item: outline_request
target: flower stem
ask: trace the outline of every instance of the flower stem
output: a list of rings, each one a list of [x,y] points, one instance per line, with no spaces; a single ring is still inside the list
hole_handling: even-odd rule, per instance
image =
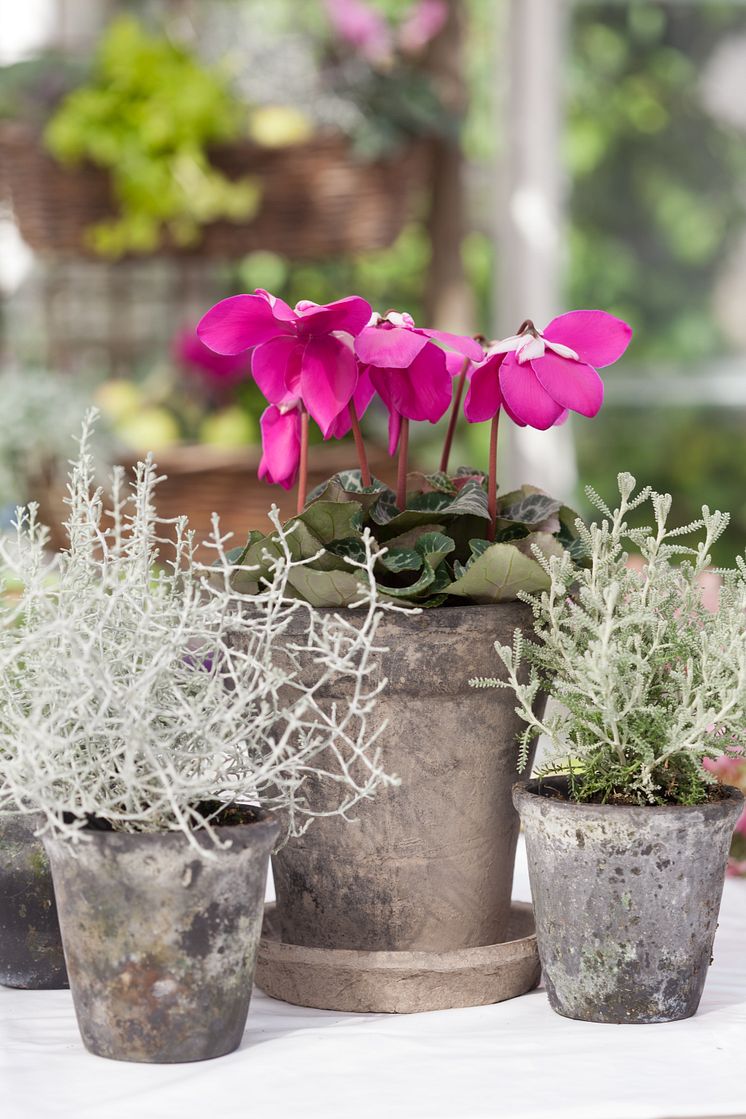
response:
[[[366,487],[371,487],[371,478],[365,445],[361,431],[359,421],[353,400],[351,399],[348,406],[350,419],[360,467],[362,483]]]
[[[398,454],[397,493],[397,505],[399,509],[403,511],[406,507],[406,488],[408,468],[408,456],[409,422],[408,418],[402,416]]]
[[[490,517],[487,540],[494,541],[496,533],[497,507],[497,464],[498,428],[500,411],[499,410],[491,421],[488,478],[488,512]]]
[[[297,514],[301,513],[305,505],[307,489],[308,463],[309,413],[304,409],[301,412],[301,435],[300,460],[297,499]]]
[[[440,464],[440,472],[447,473],[452,444],[460,412],[462,398],[465,386],[467,370],[471,360],[467,357],[464,361],[458,377],[442,454]]]

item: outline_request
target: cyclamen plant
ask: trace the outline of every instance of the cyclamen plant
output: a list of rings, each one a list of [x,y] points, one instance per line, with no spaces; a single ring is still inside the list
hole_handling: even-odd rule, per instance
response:
[[[334,811],[342,814],[396,779],[384,772],[369,719],[384,681],[377,680],[375,633],[382,609],[372,573],[378,554],[370,535],[364,536],[364,559],[349,559],[349,569],[360,573],[357,626],[336,615],[321,615],[293,595],[292,584],[306,564],[293,556],[293,529],[285,531],[273,511],[277,551],[264,570],[261,589],[249,596],[237,589],[216,520],[212,540],[216,564],[207,567],[195,559],[196,543],[185,519],[166,525],[157,519],[152,501],[158,478],[151,459],[139,465],[129,492],[121,468],[112,479],[112,513],[105,518],[101,491],[94,488],[87,426],[69,483],[68,551],[50,560],[45,551],[46,531],[37,524],[35,506],[19,511],[15,540],[0,540],[5,593],[0,600],[0,812],[42,813],[45,831],[84,840],[84,826],[93,816],[119,831],[180,831],[203,854],[220,841],[210,825],[218,801],[241,801],[281,810],[288,834],[300,835],[315,815],[309,780],[335,790]],[[330,707],[321,697],[340,676],[348,681],[345,708]],[[158,555],[167,528],[174,550],[167,564]]]
[[[359,554],[358,532],[366,526],[389,550],[377,573],[383,594],[430,606],[461,596],[479,602],[514,596],[516,586],[538,590],[544,583],[544,572],[533,560],[532,544],[549,554],[573,545],[575,538],[573,511],[530,487],[497,499],[497,442],[499,417],[503,410],[514,423],[544,430],[565,420],[570,410],[593,417],[601,407],[604,387],[596,369],[617,361],[629,343],[631,327],[601,310],[575,311],[555,318],[542,333],[527,319],[515,336],[492,342],[417,326],[409,314],[391,310],[380,316],[362,297],[350,296],[324,306],[302,300],[294,309],[261,288],[252,293],[234,296],[217,303],[202,319],[196,332],[203,343],[221,356],[251,352],[252,375],[270,404],[261,418],[263,448],[259,476],[290,489],[298,479],[297,511],[320,549],[341,555]],[[353,433],[360,470],[337,476],[321,492],[306,494],[309,422],[316,421],[325,440]],[[371,476],[359,421],[376,394],[389,412],[389,454],[398,456],[396,493]],[[413,421],[438,422],[451,407],[439,473],[427,476],[408,473],[409,424]],[[452,442],[462,407],[467,421],[491,423],[490,455],[487,472],[462,468],[453,475],[448,474]],[[334,529],[318,536],[319,511],[309,520],[308,511],[317,503],[357,503],[357,519],[344,521],[344,538]],[[334,588],[327,587],[331,603],[340,601]],[[397,576],[392,585],[382,568]]]
[[[636,482],[630,474],[619,474],[620,503],[613,512],[590,487],[587,494],[603,515],[603,521],[577,527],[591,557],[588,569],[577,570],[567,556],[535,557],[545,567],[551,587],[540,595],[519,594],[533,608],[535,641],[516,631],[513,646],[495,646],[507,673],[504,679],[473,679],[473,686],[513,689],[525,728],[520,765],[524,765],[531,738],[545,733],[552,748],[544,770],[568,772],[572,800],[629,804],[697,804],[708,798],[714,778],[707,760],[728,754],[740,758],[746,721],[746,559],[738,556],[735,570],[723,572],[719,608],[715,613],[705,607],[700,579],[711,563],[710,550],[729,524],[729,515],[703,507],[701,519],[679,528],[668,528],[671,497],[645,488],[634,497]],[[634,530],[626,523],[629,513],[648,502],[652,508],[655,525]],[[541,688],[558,702],[539,718],[533,703]],[[639,547],[645,566],[642,572],[628,565],[627,544]],[[698,531],[704,535],[695,548],[682,545],[681,537]]]

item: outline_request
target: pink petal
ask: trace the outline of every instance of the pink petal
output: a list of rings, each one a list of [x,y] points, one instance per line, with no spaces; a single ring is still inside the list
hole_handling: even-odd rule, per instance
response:
[[[388,453],[393,456],[397,450],[401,429],[401,416],[396,409],[391,394],[390,371],[369,366],[367,369],[373,388],[377,392],[389,413],[389,422],[388,426],[389,438]]]
[[[284,412],[272,404],[263,413],[260,420],[263,450],[258,473],[259,478],[274,484],[278,484],[287,490],[293,486],[296,478],[300,460],[300,435],[301,423],[299,410],[295,409]]]
[[[597,415],[603,402],[604,390],[603,382],[593,367],[546,351],[543,357],[533,359],[530,364],[541,385],[555,402],[565,408],[590,417]]]
[[[285,301],[263,289],[255,289],[255,294],[260,296],[267,301],[272,309],[275,318],[290,322],[294,322],[296,318],[296,314]]]
[[[358,381],[353,398],[356,411],[359,418],[363,416],[370,404],[375,394],[375,389],[372,382],[368,366],[358,366]]]
[[[505,356],[500,368],[499,382],[504,402],[511,415],[516,417],[519,422],[541,430],[546,430],[556,422],[563,410],[563,406],[555,401],[546,391],[539,382],[529,363],[522,365],[518,363],[513,352]]]
[[[416,328],[416,332],[426,336],[431,339],[441,343],[476,362],[483,360],[484,356],[484,350],[480,343],[469,337],[449,333],[436,330]]]
[[[305,406],[326,436],[339,413],[346,407],[356,388],[358,376],[357,364],[351,349],[335,337],[312,337],[306,344],[301,361],[300,389]]]
[[[427,420],[432,423],[437,422],[449,408],[452,396],[452,379],[446,366],[444,353],[433,345],[428,345],[406,369],[388,371],[389,388],[394,406],[401,415],[415,421]]]
[[[527,426],[526,422],[518,417],[510,408],[503,397],[502,407],[507,416],[510,418],[513,423],[520,427],[525,427]],[[567,413],[563,413],[566,419]],[[557,423],[562,422],[561,418]]]
[[[448,6],[445,0],[420,0],[409,11],[399,29],[399,45],[404,51],[416,52],[421,50],[438,34],[445,24],[448,17]]]
[[[400,438],[402,422],[402,415],[394,409],[389,412],[388,435],[388,452],[391,457],[396,454],[398,447]]]
[[[296,305],[296,324],[300,336],[317,336],[337,331],[343,331],[356,336],[367,326],[372,314],[372,308],[368,302],[357,296],[350,296],[327,305],[311,306]]]
[[[358,383],[353,396],[353,401],[358,419],[365,413],[375,393],[367,367],[360,367],[359,372]],[[329,429],[325,438],[341,439],[348,434],[352,427],[349,408],[344,408],[336,418]]]
[[[567,345],[577,353],[582,361],[596,368],[601,368],[613,363],[625,352],[632,336],[632,328],[625,322],[601,310],[579,310],[560,315],[551,321],[543,332],[546,339]]]
[[[406,368],[411,364],[428,343],[428,339],[413,330],[387,325],[367,327],[355,340],[355,352],[361,362],[383,368]]]
[[[266,399],[275,404],[280,404],[291,390],[297,396],[297,385],[289,386],[289,365],[295,352],[296,358],[302,354],[303,346],[295,337],[282,336],[273,339],[255,348],[252,354],[251,363],[253,377]]]
[[[467,374],[474,368],[474,364],[466,359],[461,355],[457,353],[449,351],[444,351],[444,355],[448,371],[452,378],[459,376],[464,370],[465,364]]]
[[[472,374],[468,391],[464,405],[464,414],[469,422],[482,422],[492,419],[499,411],[502,401],[499,382],[499,370],[501,362],[501,354],[487,360],[475,368]]]
[[[388,24],[381,14],[361,0],[325,0],[325,5],[328,16],[337,35],[357,50],[371,62],[381,61],[391,53],[391,32]]]
[[[260,296],[247,294],[229,297],[216,304],[204,315],[197,327],[197,333],[202,342],[217,353],[226,354],[236,354],[288,331],[288,326],[276,319],[268,302]]]

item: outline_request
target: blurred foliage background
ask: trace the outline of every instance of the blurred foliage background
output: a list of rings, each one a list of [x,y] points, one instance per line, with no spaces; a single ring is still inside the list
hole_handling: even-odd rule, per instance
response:
[[[626,360],[608,374],[608,403],[595,421],[573,421],[580,479],[613,494],[617,470],[626,469],[675,496],[677,517],[690,520],[703,502],[731,510],[734,520],[716,558],[725,561],[746,543],[746,6],[741,2],[658,0],[579,2],[568,4],[563,162],[566,181],[566,250],[562,304],[567,307],[602,307],[631,321],[636,335]],[[372,156],[396,141],[402,129],[433,126],[433,102],[421,82],[374,65],[363,79],[360,59],[332,44],[323,3],[288,0],[213,0],[200,51],[208,61],[234,57],[240,41],[242,93],[256,104],[278,98],[301,105],[311,82],[317,120],[350,130],[360,154]],[[461,132],[466,165],[466,228],[461,247],[462,267],[475,294],[478,326],[489,335],[498,294],[493,287],[501,246],[493,228],[492,203],[498,180],[506,123],[500,116],[500,69],[505,67],[507,0],[464,0],[463,78],[469,95]],[[303,297],[323,303],[355,290],[381,309],[404,308],[422,321],[431,255],[424,204],[389,248],[316,262],[256,251],[224,268],[219,282],[225,292],[265,287],[292,303]],[[403,13],[400,0],[372,0],[371,5],[398,24]],[[321,57],[335,74],[334,96],[312,75]],[[160,6],[154,1],[124,7],[157,14]]]

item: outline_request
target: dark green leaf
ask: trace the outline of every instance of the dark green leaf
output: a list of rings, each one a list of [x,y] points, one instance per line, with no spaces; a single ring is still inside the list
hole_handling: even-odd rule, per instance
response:
[[[422,535],[417,541],[415,547],[420,556],[434,568],[438,568],[445,557],[454,551],[455,547],[454,540],[440,532],[430,532]]]
[[[387,551],[380,561],[381,565],[387,570],[393,573],[404,571],[419,571],[423,566],[423,557],[417,550],[406,548],[396,547]]]

